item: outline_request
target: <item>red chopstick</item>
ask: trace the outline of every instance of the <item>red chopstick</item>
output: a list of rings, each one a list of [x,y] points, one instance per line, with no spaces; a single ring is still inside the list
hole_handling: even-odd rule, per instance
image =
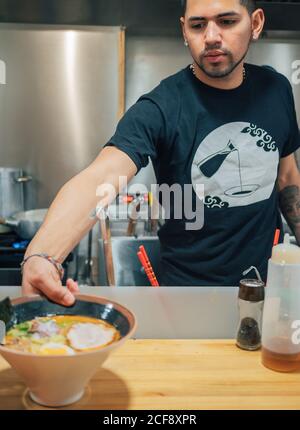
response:
[[[140,246],[139,249],[140,250],[137,254],[143,267],[144,267],[145,271],[152,286],[159,287],[159,283],[158,282],[155,274],[150,261],[148,257],[147,253],[144,247],[145,246]]]
[[[276,229],[274,239],[273,246],[277,246],[279,242],[280,234],[280,229]]]
[[[159,286],[159,284],[158,282],[152,266],[146,251],[143,245],[142,244],[139,248],[143,255],[146,261],[148,268],[150,269],[156,285],[154,286]]]
[[[140,250],[137,254],[140,261],[150,282],[153,287],[155,287],[157,286],[152,273],[151,272],[150,267],[149,269],[146,261],[141,251]]]

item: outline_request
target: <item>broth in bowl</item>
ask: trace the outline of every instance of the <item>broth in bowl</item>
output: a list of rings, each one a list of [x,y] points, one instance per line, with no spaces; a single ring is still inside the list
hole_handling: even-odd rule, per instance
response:
[[[105,321],[95,318],[73,315],[50,315],[45,317],[37,317],[31,320],[16,324],[8,331],[5,337],[4,342],[5,347],[28,353],[43,355],[73,355],[77,353],[93,351],[100,349],[120,339],[122,334],[112,325]]]

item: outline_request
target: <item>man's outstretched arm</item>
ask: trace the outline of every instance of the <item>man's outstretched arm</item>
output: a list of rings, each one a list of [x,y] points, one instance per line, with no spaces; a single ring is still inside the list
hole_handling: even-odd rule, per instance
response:
[[[125,153],[114,147],[106,147],[100,153],[93,163],[65,184],[58,193],[50,207],[45,220],[41,227],[27,248],[25,257],[34,254],[45,253],[62,263],[69,253],[94,225],[96,220],[91,218],[91,214],[99,202],[104,206],[110,203],[108,195],[101,199],[97,194],[98,187],[104,184],[108,184],[114,187],[117,193],[119,189],[119,176],[127,177],[128,183],[137,171],[136,165]],[[63,288],[57,271],[54,266],[44,259],[39,257],[32,257],[24,264],[22,286],[23,294],[42,294],[54,301],[66,305],[71,305],[74,301],[73,293],[78,290],[76,283],[68,279],[67,288]]]

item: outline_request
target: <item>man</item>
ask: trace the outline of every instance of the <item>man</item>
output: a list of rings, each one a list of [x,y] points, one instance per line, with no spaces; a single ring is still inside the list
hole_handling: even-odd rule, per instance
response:
[[[23,293],[39,292],[64,305],[71,305],[78,287],[74,281],[68,279],[66,288],[62,288],[56,262],[61,262],[94,224],[89,215],[98,202],[95,191],[99,184],[108,183],[117,188],[119,176],[125,176],[129,180],[152,159],[159,184],[192,184],[195,190],[197,184],[205,184],[204,215],[204,227],[195,231],[186,229],[186,219],[168,219],[159,232],[163,267],[161,281],[164,285],[237,285],[243,271],[254,264],[265,278],[275,230],[282,227],[279,209],[279,195],[281,207],[300,244],[299,219],[285,205],[296,206],[300,204],[299,190],[300,177],[293,152],[300,147],[300,141],[291,86],[285,77],[269,68],[245,64],[244,60],[251,42],[259,39],[264,23],[264,14],[252,0],[188,0],[183,3],[184,11],[181,22],[185,45],[189,48],[193,61],[192,65],[165,80],[150,93],[141,97],[120,122],[114,135],[92,164],[72,179],[61,189],[50,208],[45,222],[29,246],[25,256],[30,258],[24,263]],[[46,252],[50,260],[39,256],[30,256]],[[108,203],[104,197],[100,203],[104,207]],[[200,197],[194,192],[194,203]]]

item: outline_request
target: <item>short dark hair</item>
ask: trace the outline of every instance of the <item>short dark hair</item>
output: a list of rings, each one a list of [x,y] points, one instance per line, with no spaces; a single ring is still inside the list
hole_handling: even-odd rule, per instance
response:
[[[255,0],[239,0],[242,5],[246,7],[250,15],[251,14],[255,11],[256,7],[257,8]],[[183,15],[185,15],[187,3],[187,0],[181,0],[182,7],[182,11]]]

